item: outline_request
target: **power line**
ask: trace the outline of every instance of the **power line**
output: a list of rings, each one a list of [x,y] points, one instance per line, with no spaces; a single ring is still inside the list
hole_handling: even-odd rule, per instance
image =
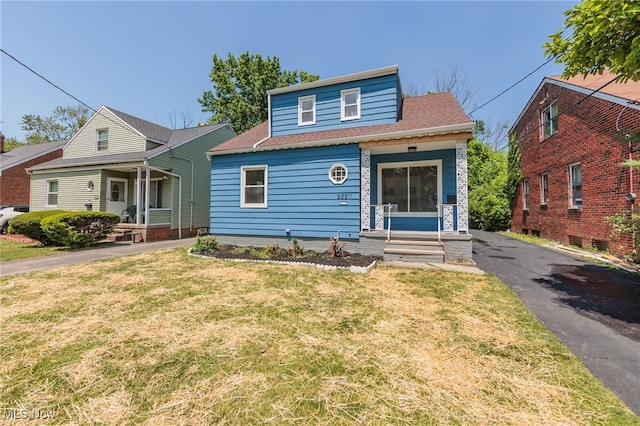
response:
[[[515,83],[492,98],[483,104],[477,107],[468,114],[470,115],[476,111],[482,108],[493,101],[507,92],[523,81],[527,78],[546,65],[554,59],[552,57],[545,62],[523,77]]]
[[[95,113],[98,111],[91,107],[79,99],[63,89],[25,64],[3,49],[0,48],[0,51],[25,68],[49,84],[75,100],[79,103]]]

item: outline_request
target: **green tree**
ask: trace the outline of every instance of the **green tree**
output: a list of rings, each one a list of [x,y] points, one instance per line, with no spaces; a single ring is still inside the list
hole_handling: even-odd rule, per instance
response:
[[[506,190],[508,177],[507,168],[507,158],[505,153],[501,151],[495,151],[489,146],[476,139],[469,142],[467,151],[468,155],[469,216],[471,227],[491,231],[506,230],[510,225],[511,214],[510,205],[510,199],[507,195]]]
[[[58,106],[50,116],[42,117],[38,115],[27,114],[22,116],[21,129],[26,131],[26,144],[35,144],[65,139],[72,137],[87,121],[89,117],[89,109],[81,105],[74,107],[68,106],[66,107]]]
[[[543,45],[546,56],[554,58],[556,62],[565,64],[564,77],[571,77],[576,75],[601,74],[604,69],[609,69],[614,75],[620,75],[621,81],[640,80],[640,2],[616,0],[584,0],[573,8],[565,12],[566,19],[563,27],[550,37],[551,41]]]
[[[25,145],[25,144],[21,142],[16,138],[14,137],[10,137],[5,139],[4,152],[7,152],[11,150]]]
[[[229,121],[233,129],[239,134],[263,122],[268,116],[267,90],[318,80],[319,76],[302,71],[282,71],[279,58],[275,56],[263,58],[260,54],[251,54],[247,51],[243,53],[237,58],[230,53],[226,59],[213,54],[213,65],[210,75],[214,88],[204,92],[198,101],[202,106],[202,111],[211,112],[212,116],[207,121],[212,124]]]

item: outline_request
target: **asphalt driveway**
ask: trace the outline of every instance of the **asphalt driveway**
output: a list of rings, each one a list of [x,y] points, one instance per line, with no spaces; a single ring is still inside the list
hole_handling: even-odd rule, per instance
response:
[[[640,416],[640,276],[584,261],[548,248],[533,245],[495,233],[473,230],[473,258],[481,269],[497,276],[515,292],[541,322],[557,336],[586,366],[597,377],[616,393],[635,414]]]

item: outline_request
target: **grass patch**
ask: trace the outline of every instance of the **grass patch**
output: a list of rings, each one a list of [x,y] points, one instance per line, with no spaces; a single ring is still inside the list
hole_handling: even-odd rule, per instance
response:
[[[65,250],[55,247],[50,247],[40,246],[39,243],[26,243],[15,241],[13,241],[2,238],[0,241],[0,261],[2,262],[50,255],[59,253]]]
[[[366,275],[271,264],[241,264],[187,256],[184,248],[71,266],[48,272],[24,274],[0,280],[0,397],[5,407],[45,408],[56,413],[51,424],[159,424],[180,422],[186,424],[488,424],[567,424],[640,425],[640,421],[578,361],[495,276],[381,267]]]

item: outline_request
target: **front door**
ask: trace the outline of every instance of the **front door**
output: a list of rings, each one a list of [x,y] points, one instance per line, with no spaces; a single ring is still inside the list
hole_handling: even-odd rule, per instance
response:
[[[106,208],[107,212],[119,215],[127,208],[127,180],[119,178],[107,178],[107,198]]]

